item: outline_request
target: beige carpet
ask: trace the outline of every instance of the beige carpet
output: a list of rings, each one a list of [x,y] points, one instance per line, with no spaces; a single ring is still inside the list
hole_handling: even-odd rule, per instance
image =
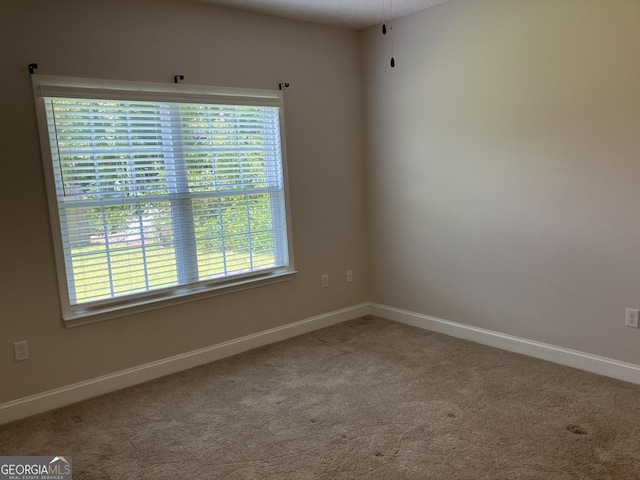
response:
[[[358,319],[175,375],[0,427],[0,455],[72,455],[75,479],[531,479],[640,479],[640,387],[379,319]]]

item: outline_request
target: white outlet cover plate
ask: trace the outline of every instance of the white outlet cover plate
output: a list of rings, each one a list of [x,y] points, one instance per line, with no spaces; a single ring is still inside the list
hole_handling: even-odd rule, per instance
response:
[[[637,309],[627,308],[626,311],[626,315],[625,324],[627,327],[638,328],[638,323],[639,313],[640,311]]]
[[[23,341],[14,343],[14,355],[15,361],[21,361],[29,359],[29,355],[28,344],[26,341]]]

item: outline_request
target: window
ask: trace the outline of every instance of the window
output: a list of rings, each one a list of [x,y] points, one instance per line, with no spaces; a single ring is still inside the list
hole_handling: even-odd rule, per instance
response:
[[[106,82],[34,75],[34,84],[52,218],[64,320],[71,321],[91,317],[101,319],[125,308],[147,308],[150,303],[196,293],[245,288],[249,282],[282,279],[293,274],[290,235],[287,219],[287,196],[282,129],[282,98],[280,92],[118,82]]]

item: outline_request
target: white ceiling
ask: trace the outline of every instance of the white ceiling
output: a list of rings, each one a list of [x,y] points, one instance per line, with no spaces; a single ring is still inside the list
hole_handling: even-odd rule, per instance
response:
[[[383,8],[388,22],[390,7],[392,6],[394,19],[405,16],[445,2],[448,0],[195,0],[203,3],[272,15],[292,19],[359,29],[382,23]]]

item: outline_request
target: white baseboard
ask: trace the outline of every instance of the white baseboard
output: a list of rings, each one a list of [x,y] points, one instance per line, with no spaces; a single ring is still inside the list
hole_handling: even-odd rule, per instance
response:
[[[633,383],[640,384],[640,366],[496,332],[379,304],[364,303],[268,330],[118,372],[5,403],[0,405],[0,425],[16,420],[108,393],[217,360],[362,316],[370,314],[401,323],[440,333],[590,372]]]
[[[573,350],[475,327],[378,304],[370,304],[370,313],[383,318],[413,326],[509,351],[526,355],[559,364],[629,382],[640,385],[640,366]]]
[[[132,368],[12,401],[0,405],[0,425],[6,423],[84,400],[208,363],[262,346],[273,343],[369,314],[369,303],[364,303],[257,333],[194,351],[178,355]]]

